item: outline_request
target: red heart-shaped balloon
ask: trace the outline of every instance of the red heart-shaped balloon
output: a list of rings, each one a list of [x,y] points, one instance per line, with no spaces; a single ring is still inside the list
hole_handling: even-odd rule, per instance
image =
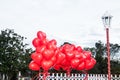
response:
[[[46,38],[46,34],[44,32],[40,31],[37,32],[37,37],[41,40],[45,39]]]
[[[70,61],[69,61],[66,59],[64,59],[61,63],[62,66],[68,66],[69,68],[70,64]]]
[[[39,53],[43,53],[46,49],[46,45],[41,45],[43,46],[36,47],[36,52]]]
[[[31,54],[31,58],[34,59],[35,59],[36,55],[37,55],[35,51],[34,53]]]
[[[55,64],[57,59],[56,56],[53,56],[51,59],[51,61]]]
[[[85,61],[86,60],[86,56],[82,53],[79,54],[81,54],[81,58],[79,58],[80,62],[80,63]]]
[[[43,60],[41,63],[41,67],[46,71],[47,71],[52,67],[53,63],[51,60]]]
[[[57,45],[57,41],[54,39],[53,39],[48,42],[51,44]]]
[[[96,64],[96,60],[93,58],[91,58],[91,62],[93,63],[94,66]]]
[[[85,60],[85,69],[88,70],[92,69],[94,66],[96,62],[96,60],[92,58],[90,59]]]
[[[33,53],[32,55],[31,53],[31,57],[35,63],[36,62],[39,66],[41,63],[42,58],[43,60],[42,54]]]
[[[74,50],[73,53],[75,54],[75,58],[81,59],[83,55],[81,54],[83,53],[76,51],[78,50]]]
[[[67,53],[73,51],[75,48],[75,46],[71,44],[64,44],[62,47],[62,52],[66,54]]]
[[[43,60],[42,54],[37,54],[36,58],[34,60],[37,64],[41,65],[42,58]]]
[[[90,59],[91,57],[91,52],[89,51],[83,51],[83,53],[86,57],[86,59]]]
[[[53,68],[56,70],[60,70],[61,66],[62,65],[55,65]]]
[[[45,50],[44,51],[42,54],[45,59],[50,60],[54,55],[54,51],[52,50],[47,49]]]
[[[57,46],[55,44],[49,43],[47,45],[48,50],[49,49],[56,50],[57,48]]]
[[[40,66],[38,65],[33,61],[32,60],[29,64],[29,69],[33,70],[38,71],[40,70]]]
[[[77,69],[75,68],[79,65],[80,61],[79,59],[75,58],[76,59],[72,59],[71,62],[71,67],[75,69]]]
[[[66,57],[65,54],[64,54],[61,52],[59,52],[56,56],[57,59],[56,64],[60,64]]]
[[[40,46],[40,39],[38,38],[34,38],[32,42],[33,46],[36,47]]]
[[[46,39],[44,39],[41,41],[40,42],[41,45],[47,45],[49,41],[49,40],[45,38]]]
[[[76,50],[79,52],[82,52],[83,51],[81,47],[82,46],[77,46]]]
[[[86,63],[82,62],[78,65],[77,70],[84,70],[85,68],[85,64]]]
[[[74,58],[75,56],[74,52],[67,52],[66,55],[66,57],[68,61]]]

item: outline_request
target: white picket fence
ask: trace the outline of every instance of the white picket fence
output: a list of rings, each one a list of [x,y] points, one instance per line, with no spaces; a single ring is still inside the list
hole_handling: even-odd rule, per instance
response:
[[[46,80],[84,80],[85,77],[86,75],[85,74],[79,74],[79,73],[71,73],[70,77],[68,77],[66,73],[50,73],[47,77]],[[88,74],[88,80],[107,80],[108,75],[107,74]],[[120,74],[113,74],[111,75],[111,80],[120,80]],[[39,78],[38,77],[35,79],[34,80],[43,80],[43,75],[41,74],[39,75]],[[30,79],[27,79],[27,78],[26,79],[24,78],[19,80],[30,80]],[[31,80],[33,80],[31,79]]]

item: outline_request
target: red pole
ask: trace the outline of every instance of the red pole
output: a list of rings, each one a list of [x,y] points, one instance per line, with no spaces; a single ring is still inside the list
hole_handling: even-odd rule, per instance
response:
[[[107,52],[108,64],[108,80],[111,80],[111,75],[110,62],[110,49],[109,36],[109,28],[106,28],[106,32],[107,44]]]

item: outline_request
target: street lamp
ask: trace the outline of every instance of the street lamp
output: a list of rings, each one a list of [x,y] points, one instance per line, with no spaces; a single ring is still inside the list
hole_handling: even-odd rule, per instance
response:
[[[104,26],[106,29],[106,33],[107,47],[107,55],[108,63],[107,61],[108,65],[108,80],[111,80],[111,73],[110,69],[111,71],[110,64],[110,49],[109,36],[109,30],[110,24],[112,17],[110,14],[109,15],[107,11],[102,17],[103,22]]]

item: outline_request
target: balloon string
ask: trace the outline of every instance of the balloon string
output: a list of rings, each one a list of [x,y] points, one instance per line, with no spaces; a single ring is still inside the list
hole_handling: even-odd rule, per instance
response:
[[[37,80],[35,79],[39,78],[40,72],[39,73],[35,75],[32,79],[33,80]]]
[[[88,75],[87,71],[81,71],[85,74],[87,75],[85,77],[84,80],[88,80]]]
[[[46,79],[48,75],[48,71],[44,71],[43,74],[43,80],[47,80]]]
[[[40,78],[41,72],[39,72],[39,73],[35,75],[32,79],[33,80],[37,80],[35,79],[40,80],[41,80]],[[45,71],[41,74],[43,74],[43,79],[42,80],[46,80],[47,76],[49,75],[48,72],[49,71]]]
[[[71,68],[68,68],[67,71],[67,77],[70,77]]]

